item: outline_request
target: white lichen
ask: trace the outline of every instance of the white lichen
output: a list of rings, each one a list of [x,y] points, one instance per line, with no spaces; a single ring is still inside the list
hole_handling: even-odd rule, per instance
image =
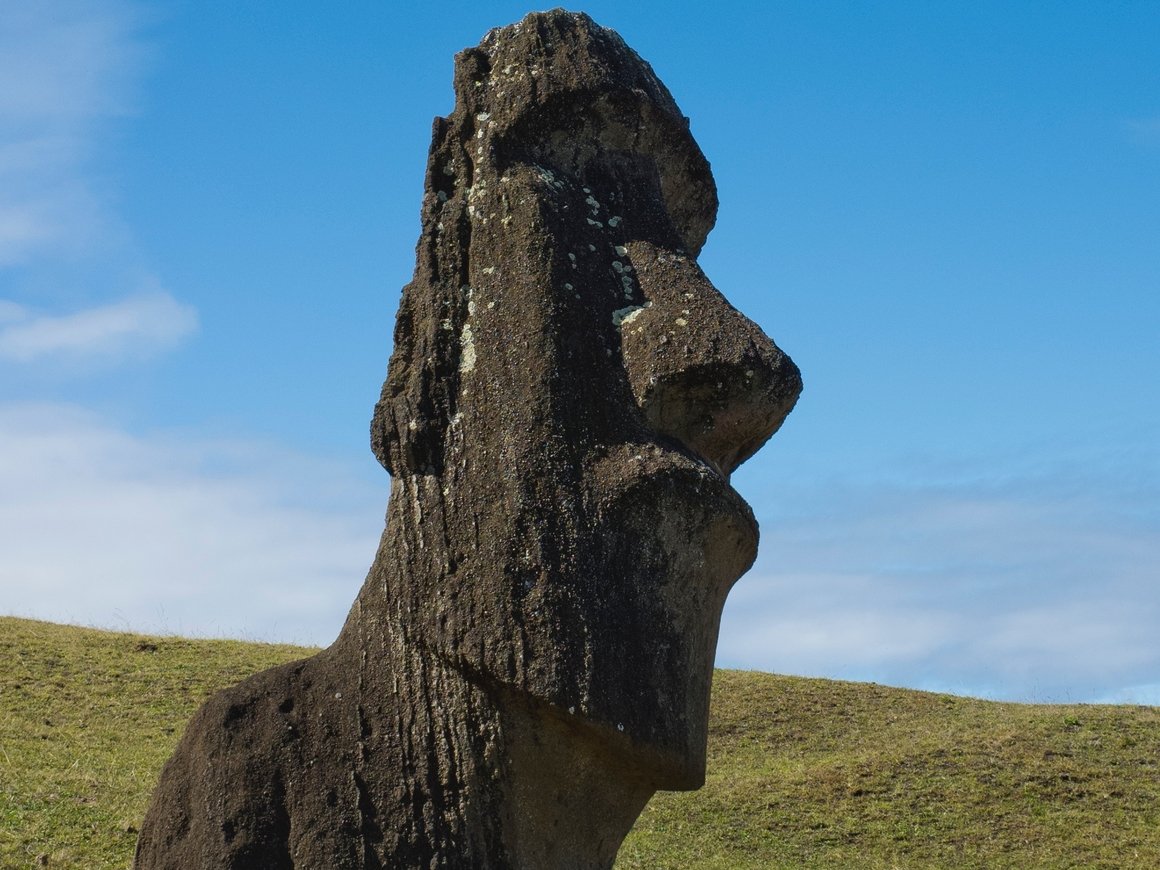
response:
[[[630,322],[642,311],[652,306],[652,302],[646,302],[641,305],[633,305],[618,309],[612,312],[612,323],[618,328]]]
[[[465,323],[462,329],[460,339],[460,353],[459,372],[465,374],[474,370],[476,359],[476,354],[474,346],[473,336],[470,323]]]

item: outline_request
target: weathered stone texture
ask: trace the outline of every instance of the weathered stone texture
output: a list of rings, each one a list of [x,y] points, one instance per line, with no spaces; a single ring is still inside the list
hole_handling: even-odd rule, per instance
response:
[[[455,111],[434,122],[414,280],[403,290],[388,373],[372,424],[372,448],[393,477],[387,523],[376,559],[336,643],[311,659],[260,674],[212,698],[195,716],[164,772],[140,836],[138,870],[166,868],[609,867],[625,834],[655,789],[694,789],[703,782],[709,689],[720,613],[727,591],[755,558],[758,530],[750,510],[728,483],[728,474],[767,440],[790,411],[802,386],[795,365],[711,286],[695,259],[714,221],[718,201],[709,168],[668,90],[619,37],[583,16],[555,10],[493,32],[455,59]]]

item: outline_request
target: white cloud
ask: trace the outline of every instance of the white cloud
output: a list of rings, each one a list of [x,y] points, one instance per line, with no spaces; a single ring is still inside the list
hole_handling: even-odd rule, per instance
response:
[[[0,359],[23,363],[38,362],[46,359],[86,360],[107,360],[140,355],[170,347],[195,330],[197,325],[196,312],[161,291],[62,315],[50,315],[33,311],[24,306],[0,300]]]
[[[163,434],[133,435],[77,407],[9,403],[0,409],[0,612],[51,620],[150,631],[328,644],[337,632],[376,550],[386,498],[387,476],[378,488],[339,463],[289,453],[267,444],[198,440]]]
[[[730,597],[723,620],[718,662],[727,666],[879,682],[1003,698],[1042,701],[1098,700],[1153,682],[1160,671],[1160,588],[1155,571],[1160,562],[1160,486],[1145,471],[1132,480],[1089,476],[1076,469],[1055,479],[1012,479],[1001,485],[966,482],[938,487],[869,486],[817,488],[813,493],[782,493],[787,510],[779,518],[763,522],[762,554],[752,575],[742,579]]]

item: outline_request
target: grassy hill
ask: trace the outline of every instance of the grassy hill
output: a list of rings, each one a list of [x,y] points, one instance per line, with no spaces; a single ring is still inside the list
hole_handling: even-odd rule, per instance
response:
[[[660,794],[650,803],[621,852],[617,868],[907,868],[1160,867],[1160,708],[999,704],[867,685],[719,670],[715,679],[708,784],[696,794]],[[191,712],[208,693],[260,669],[311,653],[294,647],[118,634],[0,617],[0,869],[41,867],[124,870],[130,863],[138,825],[157,774]]]

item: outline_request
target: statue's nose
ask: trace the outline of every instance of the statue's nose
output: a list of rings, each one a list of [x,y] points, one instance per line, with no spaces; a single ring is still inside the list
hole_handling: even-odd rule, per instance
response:
[[[779,427],[796,402],[802,386],[799,369],[758,326],[735,309],[709,281],[692,257],[639,242],[630,245],[629,256],[646,303],[620,322],[622,354],[634,396],[651,429],[678,440],[726,475],[757,451]]]

